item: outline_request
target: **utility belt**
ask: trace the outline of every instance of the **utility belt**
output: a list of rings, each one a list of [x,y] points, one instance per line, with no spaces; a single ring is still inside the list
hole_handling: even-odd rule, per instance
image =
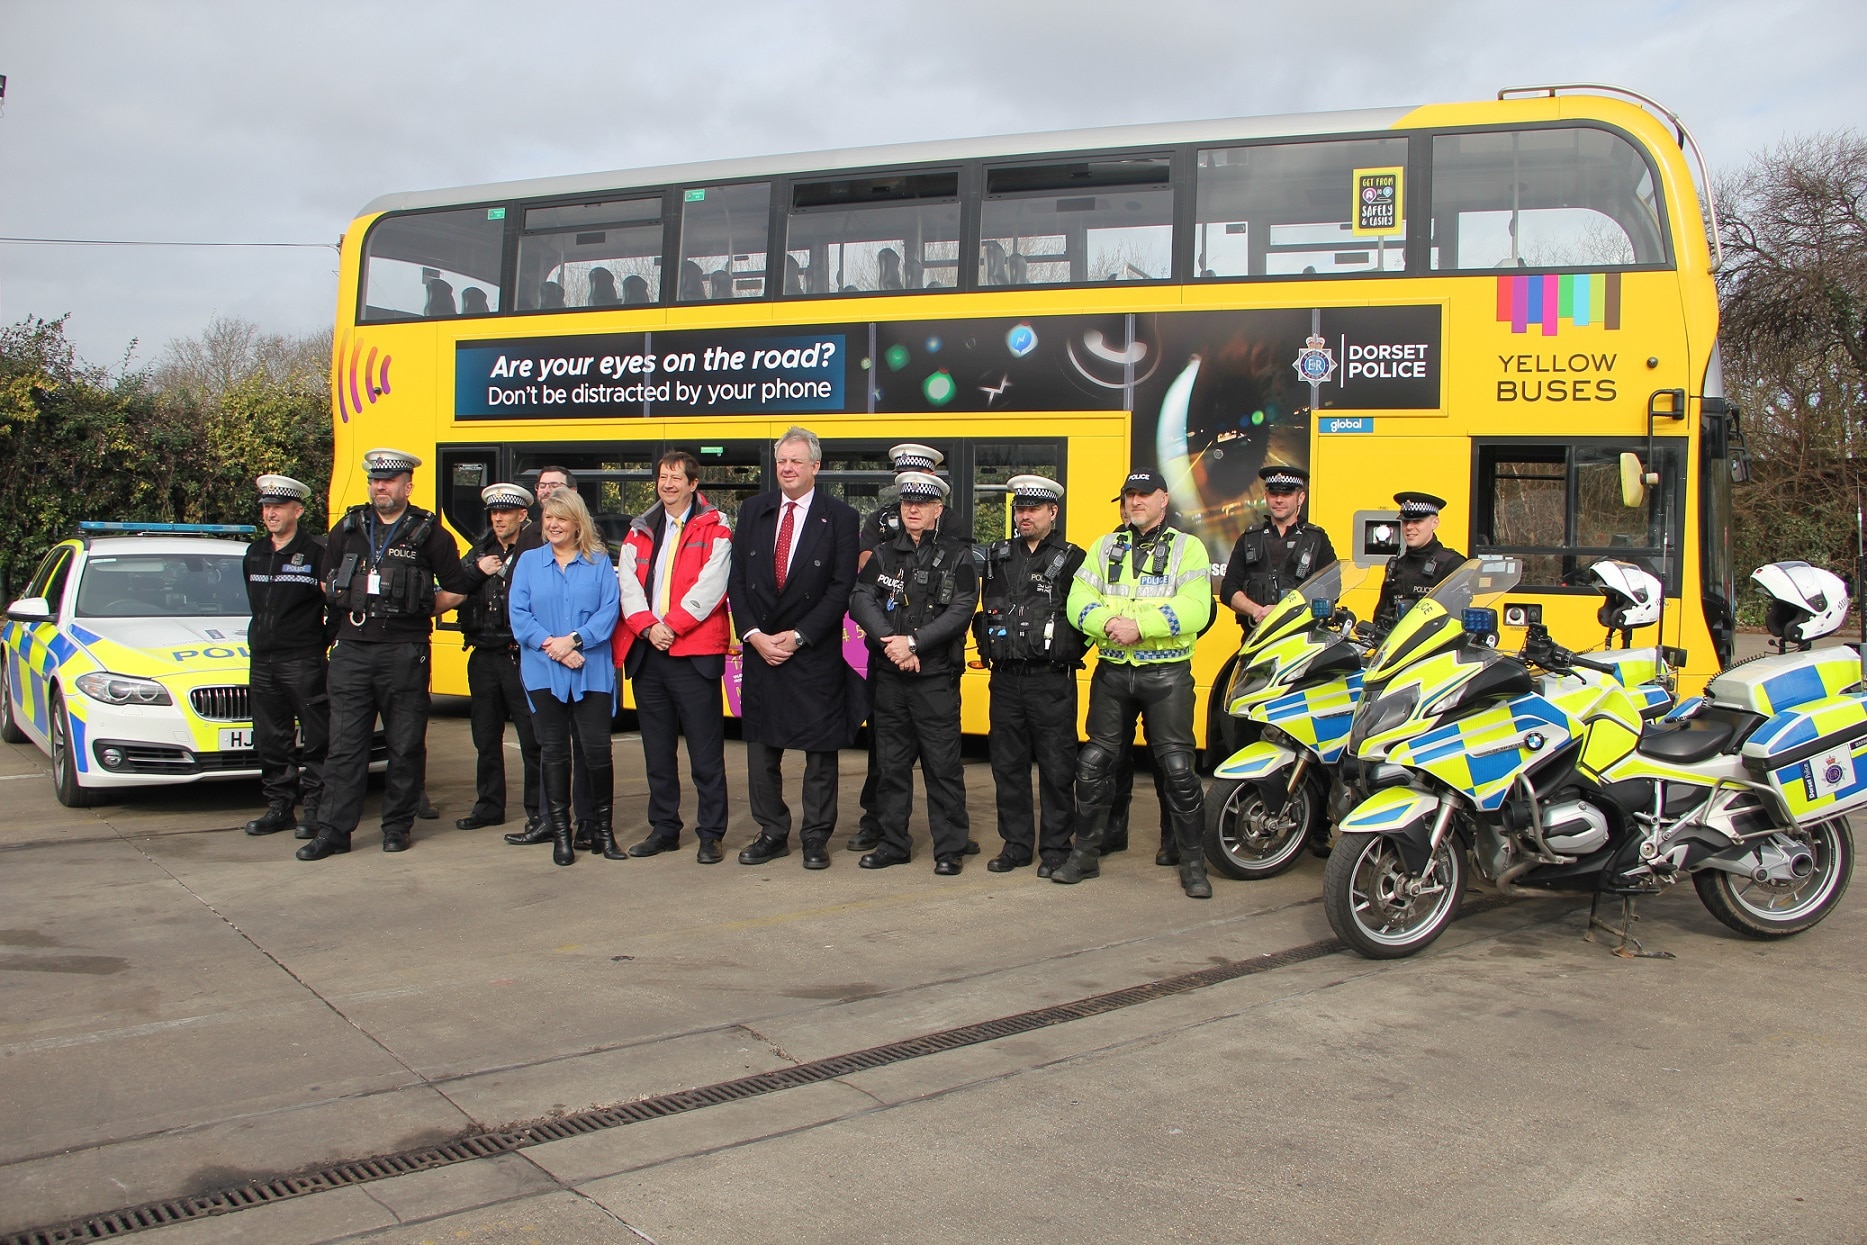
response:
[[[436,598],[435,581],[431,570],[417,562],[385,558],[382,565],[371,569],[362,555],[352,552],[343,557],[327,591],[327,600],[332,609],[344,611],[353,626],[361,627],[369,620],[403,616],[427,618],[433,614]]]
[[[1061,611],[1054,608],[1034,609],[1022,604],[1005,609],[987,608],[973,618],[972,627],[975,643],[982,658],[992,667],[1027,662],[1073,668],[1080,663],[1084,650],[1081,634],[1068,625]]]

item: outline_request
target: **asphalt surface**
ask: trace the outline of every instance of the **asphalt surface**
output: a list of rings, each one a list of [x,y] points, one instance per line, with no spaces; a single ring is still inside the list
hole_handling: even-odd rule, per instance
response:
[[[1586,906],[1563,899],[1517,901],[1463,920],[1422,957],[1383,965],[1336,953],[1083,1019],[679,1115],[137,1233],[149,1242],[1146,1241],[1842,1241],[1863,1237],[1862,913],[1857,895],[1809,935],[1773,944],[1738,939],[1680,887],[1643,905],[1640,936],[1678,959],[1624,960],[1581,938]],[[913,865],[868,874],[841,845],[853,823],[863,756],[848,752],[831,870],[804,872],[799,855],[749,868],[732,858],[752,838],[739,745],[728,744],[735,807],[726,863],[702,868],[687,850],[646,860],[551,866],[548,847],[509,848],[494,830],[454,831],[473,796],[467,722],[458,702],[435,718],[429,788],[442,813],[402,856],[381,854],[367,814],[352,855],[305,865],[289,835],[252,839],[237,828],[259,810],[256,783],[170,788],[82,812],[55,804],[43,757],[28,745],[0,750],[0,1234],[764,1072],[1326,940],[1317,859],[1255,885],[1216,879],[1213,901],[1187,901],[1144,833],[1095,880],[1073,888],[982,868],[996,847],[988,769],[967,767],[974,832],[986,848],[957,879],[934,878],[921,817]],[[617,736],[618,792],[628,842],[643,832],[640,743]]]

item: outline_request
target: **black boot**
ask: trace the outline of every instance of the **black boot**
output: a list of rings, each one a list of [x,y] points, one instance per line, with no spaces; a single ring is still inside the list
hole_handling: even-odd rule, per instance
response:
[[[553,846],[552,860],[555,865],[568,866],[575,861],[575,852],[572,841],[573,831],[567,808],[553,806],[550,811]]]
[[[593,838],[593,819],[575,819],[573,837],[572,841],[575,848],[590,851],[596,850]]]
[[[317,828],[317,810],[315,805],[307,805],[301,810],[294,834],[295,839],[302,840],[310,840],[316,838]]]
[[[341,833],[328,827],[320,826],[314,839],[295,851],[297,859],[305,861],[315,861],[324,859],[335,854],[349,853],[351,846],[351,837],[349,833]]]
[[[248,836],[260,836],[273,834],[295,826],[292,805],[288,803],[272,803],[264,815],[245,824],[244,831]]]
[[[1202,807],[1185,813],[1176,811],[1171,815],[1178,843],[1180,861],[1179,868],[1182,886],[1187,898],[1208,899],[1213,895],[1203,855],[1203,835],[1204,811]]]
[[[1110,813],[1107,805],[1088,807],[1078,801],[1075,807],[1075,821],[1079,828],[1069,856],[1051,875],[1052,882],[1064,884],[1076,884],[1083,880],[1099,876],[1099,860],[1102,853],[1102,845],[1107,836]]]
[[[552,829],[548,818],[539,817],[530,819],[521,831],[509,833],[502,836],[505,842],[515,845],[531,845],[550,841],[552,837]]]
[[[604,859],[619,860],[628,859],[628,852],[616,845],[613,834],[612,816],[613,796],[613,768],[590,774],[592,800],[591,837],[591,852],[600,852]]]
[[[1163,867],[1175,866],[1181,863],[1181,851],[1174,835],[1167,826],[1162,827],[1160,848],[1155,858],[1155,865]]]

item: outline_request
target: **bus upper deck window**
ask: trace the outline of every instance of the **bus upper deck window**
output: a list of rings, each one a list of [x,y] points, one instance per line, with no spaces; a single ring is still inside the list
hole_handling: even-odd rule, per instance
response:
[[[1198,153],[1193,270],[1202,279],[1297,275],[1359,274],[1404,271],[1406,236],[1404,174],[1409,145],[1405,137],[1284,143],[1202,150]],[[1358,191],[1364,181],[1387,176],[1398,193],[1393,229],[1380,232],[1357,231]]]
[[[684,302],[763,297],[767,267],[771,191],[768,183],[690,188],[682,193],[680,260],[675,299]]]
[[[492,314],[502,309],[501,265],[506,209],[480,207],[391,217],[377,222],[365,244],[361,320],[365,322]]]
[[[951,288],[957,285],[960,226],[959,181],[957,172],[919,172],[802,183],[792,186],[792,204],[787,217],[783,294],[793,296]]]
[[[1173,198],[1169,160],[1162,158],[1092,159],[1068,163],[988,168],[985,200],[982,206],[978,281],[981,286],[1096,283],[1171,279]]]
[[[651,304],[660,301],[663,269],[663,199],[656,194],[625,199],[556,205],[526,209],[519,243],[514,302],[520,311],[549,311]]]
[[[1432,207],[1432,268],[1474,270],[1501,268],[1606,268],[1667,262],[1663,222],[1651,166],[1641,151],[1616,133],[1591,127],[1545,127],[1438,135],[1433,142]]]

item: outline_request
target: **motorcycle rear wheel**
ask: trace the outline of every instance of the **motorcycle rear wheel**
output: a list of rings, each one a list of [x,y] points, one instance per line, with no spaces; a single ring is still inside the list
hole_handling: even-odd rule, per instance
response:
[[[1693,880],[1701,901],[1715,918],[1733,930],[1752,938],[1775,939],[1791,936],[1817,925],[1837,906],[1849,885],[1854,857],[1851,828],[1846,818],[1835,818],[1788,833],[1808,844],[1815,857],[1815,866],[1809,877],[1793,883],[1760,882],[1721,870],[1707,869],[1695,873]]]
[[[1209,785],[1205,798],[1204,854],[1211,866],[1228,877],[1243,880],[1267,879],[1286,871],[1298,862],[1319,803],[1309,783],[1301,783],[1278,814],[1268,814],[1262,794],[1254,783],[1233,779],[1216,779]]]
[[[1465,883],[1465,853],[1457,837],[1449,834],[1423,875],[1429,889],[1409,897],[1402,888],[1415,880],[1408,874],[1392,839],[1383,835],[1348,833],[1340,837],[1325,868],[1323,895],[1325,911],[1332,929],[1350,949],[1371,960],[1401,958],[1420,952],[1438,938],[1456,917]]]

